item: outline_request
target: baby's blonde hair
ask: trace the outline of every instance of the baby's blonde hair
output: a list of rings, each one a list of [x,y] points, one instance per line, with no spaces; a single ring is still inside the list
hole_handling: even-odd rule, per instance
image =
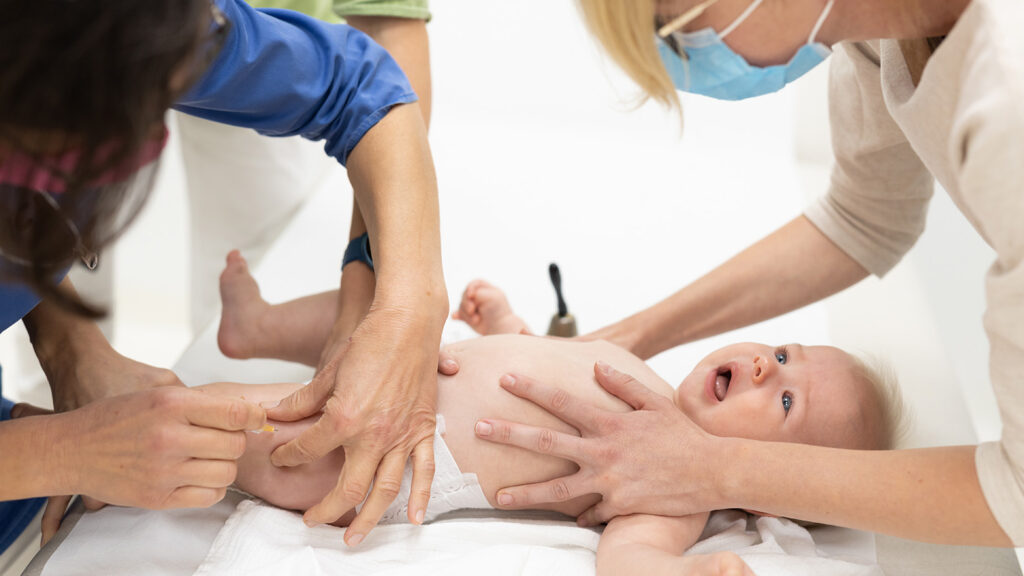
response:
[[[853,363],[855,374],[868,382],[874,390],[880,414],[881,429],[874,449],[887,450],[896,448],[903,442],[909,429],[910,418],[900,390],[894,369],[889,364],[874,356],[849,354]]]
[[[585,24],[611,58],[643,91],[640,103],[648,98],[681,112],[681,105],[674,85],[659,55],[655,38],[655,0],[578,0]]]

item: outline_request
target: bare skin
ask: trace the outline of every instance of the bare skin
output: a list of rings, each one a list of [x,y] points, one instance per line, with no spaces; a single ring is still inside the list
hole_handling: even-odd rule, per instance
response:
[[[664,400],[714,432],[785,441],[814,441],[847,447],[871,444],[870,431],[879,427],[869,408],[874,396],[869,384],[851,376],[849,357],[835,348],[739,344],[717,351],[700,363],[676,391],[648,368],[639,358],[604,341],[577,342],[520,335],[526,324],[513,313],[503,293],[484,281],[475,281],[467,288],[455,317],[466,317],[477,331],[491,336],[447,346],[446,353],[457,359],[461,368],[457,375],[439,378],[438,409],[447,422],[446,442],[462,471],[476,474],[489,504],[498,506],[498,489],[507,482],[538,482],[577,472],[577,466],[557,456],[559,448],[553,445],[544,453],[534,453],[480,441],[474,433],[487,423],[476,423],[487,413],[500,413],[575,437],[578,431],[536,406],[503,391],[531,385],[538,379],[557,379],[563,393],[578,395],[608,411],[623,412],[630,408],[599,388],[592,368],[604,357],[646,376]],[[706,513],[682,518],[639,515],[618,518],[609,525],[598,553],[599,573],[633,573],[642,564],[650,570],[692,574],[750,574],[749,569],[733,554],[706,557],[680,556],[698,537],[707,519]],[[271,466],[268,454],[310,425],[314,417],[301,422],[277,424],[277,433],[250,437],[247,453],[239,460],[238,486],[274,504],[300,510],[315,502],[330,486],[345,458],[341,449],[312,464],[285,470]],[[273,318],[318,317],[305,308],[317,305],[317,300],[301,299],[278,305],[276,311],[262,303],[241,258],[233,253],[220,283],[224,304],[221,333],[234,342],[251,342],[254,349],[273,350],[275,338],[301,342],[303,335],[285,332],[292,320],[274,326]],[[217,383],[206,389],[257,401],[274,400],[299,388],[298,383],[263,386]],[[537,508],[574,516],[594,505],[600,498],[592,494],[545,504]],[[336,523],[345,527],[353,518],[351,511]],[[267,325],[245,315],[264,314]],[[361,265],[350,265],[356,274],[366,271]],[[254,325],[266,328],[242,333]],[[609,368],[599,363],[598,373]]]

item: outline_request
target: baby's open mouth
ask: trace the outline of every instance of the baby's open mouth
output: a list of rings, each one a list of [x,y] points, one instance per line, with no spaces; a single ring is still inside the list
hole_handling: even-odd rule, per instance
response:
[[[726,396],[731,380],[731,371],[727,369],[721,369],[716,377],[713,390],[716,397],[719,401],[723,401]]]

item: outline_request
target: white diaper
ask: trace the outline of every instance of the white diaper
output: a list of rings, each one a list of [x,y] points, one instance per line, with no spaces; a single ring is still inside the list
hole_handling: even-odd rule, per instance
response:
[[[424,521],[428,523],[443,513],[463,509],[493,509],[485,497],[476,475],[462,473],[443,438],[445,431],[445,421],[442,415],[437,414],[434,442],[435,471],[431,488],[431,493]],[[379,523],[384,524],[408,523],[408,501],[411,490],[412,470],[410,462],[406,467],[398,495],[385,512]]]

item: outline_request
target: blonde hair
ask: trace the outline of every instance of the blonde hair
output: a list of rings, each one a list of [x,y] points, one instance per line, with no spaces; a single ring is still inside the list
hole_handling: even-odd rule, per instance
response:
[[[681,104],[673,82],[664,66],[658,52],[655,36],[655,0],[577,0],[586,26],[611,58],[644,92],[638,104],[650,98],[668,107],[681,112]]]
[[[881,428],[877,444],[874,449],[887,450],[897,448],[904,440],[910,427],[910,417],[899,387],[894,369],[889,364],[874,356],[849,354],[853,363],[855,374],[864,379],[872,386],[880,412],[880,422]]]

